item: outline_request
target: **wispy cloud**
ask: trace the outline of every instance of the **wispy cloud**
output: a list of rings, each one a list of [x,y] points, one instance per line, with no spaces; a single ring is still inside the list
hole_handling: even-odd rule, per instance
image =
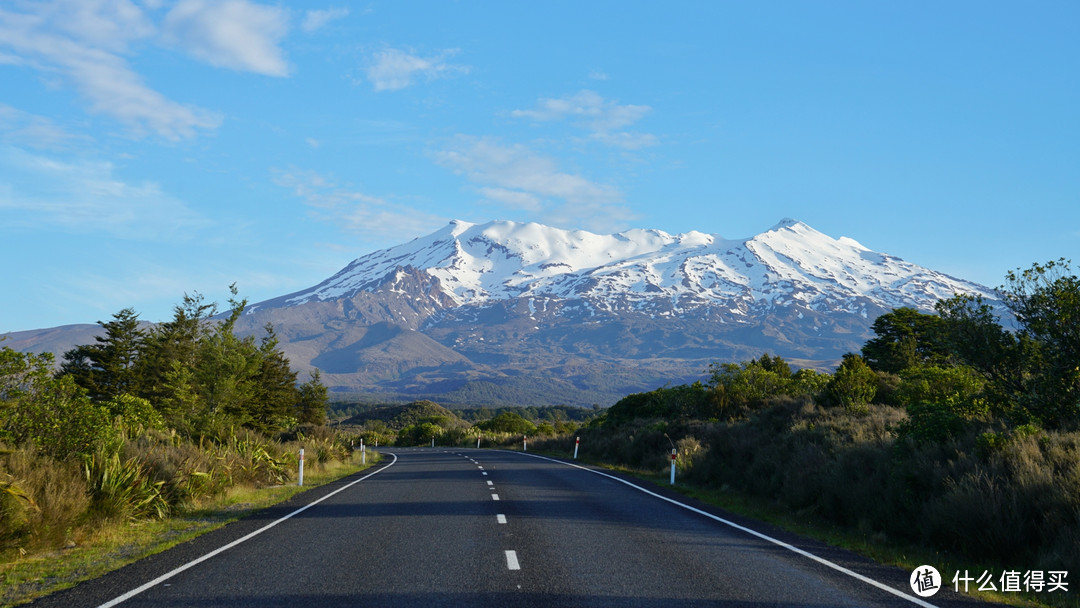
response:
[[[422,57],[410,51],[389,48],[373,54],[366,69],[366,76],[377,92],[399,90],[412,85],[417,79],[422,78],[429,80],[448,77],[469,72],[470,66],[450,64],[446,60],[459,52],[455,49],[449,49],[429,57]]]
[[[497,187],[507,191],[515,191],[547,198],[558,198],[572,203],[595,202],[614,202],[621,199],[621,193],[612,186],[595,183],[581,176],[560,171],[554,160],[539,155],[520,144],[505,145],[490,137],[482,138],[460,135],[449,146],[435,153],[436,160],[443,165],[465,175],[470,180],[484,187]]]
[[[623,196],[617,187],[592,181],[582,176],[561,170],[553,159],[543,156],[520,144],[505,144],[493,138],[459,135],[448,145],[433,154],[436,162],[464,176],[477,187],[477,192],[490,200],[516,209],[535,212],[544,219],[557,218],[561,224],[581,225],[592,228],[619,225],[633,216],[623,203]]]
[[[434,230],[446,223],[447,218],[437,216],[375,196],[361,192],[351,186],[338,184],[333,178],[314,171],[292,168],[293,169],[275,171],[274,182],[278,185],[289,189],[312,209],[313,217],[336,225],[351,233],[360,235],[373,241],[387,242],[414,237]]]
[[[214,66],[272,76],[288,76],[289,69],[280,45],[288,30],[288,12],[282,8],[257,4],[243,0],[210,1],[206,0],[180,0],[168,13],[163,22],[163,41],[178,46],[194,57]]]
[[[331,8],[322,10],[310,10],[306,12],[301,25],[303,31],[310,33],[318,30],[335,20],[347,17],[350,13],[349,8]]]
[[[614,101],[607,100],[595,92],[587,90],[583,90],[573,95],[557,98],[541,98],[534,109],[513,110],[510,115],[520,118],[525,118],[539,122],[550,122],[570,120],[590,132],[590,138],[603,144],[629,149],[638,149],[657,144],[657,138],[652,134],[626,131],[624,129],[640,120],[651,111],[651,107],[644,105],[621,105]]]
[[[217,128],[222,120],[218,114],[195,106],[178,103],[147,86],[125,58],[133,43],[152,37],[158,31],[138,6],[126,0],[105,0],[98,2],[81,2],[77,0],[57,0],[53,2],[17,3],[20,12],[0,8],[0,53],[6,63],[18,63],[61,78],[72,85],[86,101],[91,113],[110,116],[126,124],[136,136],[151,133],[170,139],[190,137],[200,130]]]
[[[103,233],[130,240],[180,238],[211,225],[210,221],[180,200],[164,192],[158,184],[150,181],[129,182],[117,176],[115,168],[110,162],[60,159],[36,154],[11,146],[2,146],[0,150],[0,166],[5,169],[0,175],[0,208],[4,213],[6,225],[11,228],[58,229],[73,233]]]
[[[72,133],[49,118],[20,110],[11,106],[0,103],[0,140],[16,145],[49,150],[63,149],[76,142],[90,141],[89,137]]]

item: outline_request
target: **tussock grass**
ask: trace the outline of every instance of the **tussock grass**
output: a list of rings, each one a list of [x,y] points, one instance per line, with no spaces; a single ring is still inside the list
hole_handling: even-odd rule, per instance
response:
[[[361,470],[360,455],[352,453],[347,436],[319,429],[308,437],[293,435],[280,442],[243,429],[218,442],[193,443],[169,433],[147,432],[87,457],[85,463],[55,460],[29,447],[0,450],[0,606],[14,605],[102,574],[216,528],[252,512],[287,499],[295,494]],[[302,489],[294,483],[299,447],[305,447],[305,485]],[[379,462],[378,453],[369,453],[366,467]]]

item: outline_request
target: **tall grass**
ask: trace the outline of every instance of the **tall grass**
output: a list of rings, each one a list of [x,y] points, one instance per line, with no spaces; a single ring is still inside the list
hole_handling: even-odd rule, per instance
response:
[[[0,495],[0,556],[6,551],[18,550],[22,551],[59,546],[78,540],[81,535],[79,527],[92,502],[79,463],[58,461],[31,448],[16,449],[0,450],[0,478],[8,489]]]
[[[36,551],[47,551],[82,542],[103,525],[151,518],[156,519],[198,508],[201,504],[237,487],[259,488],[289,483],[296,472],[299,448],[306,448],[306,463],[312,472],[352,458],[351,438],[329,428],[311,427],[300,433],[272,438],[244,428],[227,429],[218,436],[188,440],[174,433],[157,430],[121,431],[118,436],[82,459],[58,460],[30,446],[15,448],[0,446],[0,561]]]

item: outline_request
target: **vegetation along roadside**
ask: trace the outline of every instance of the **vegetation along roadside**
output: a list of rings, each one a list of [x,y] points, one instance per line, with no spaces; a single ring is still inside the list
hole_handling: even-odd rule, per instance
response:
[[[0,604],[12,605],[73,584],[165,548],[295,494],[299,450],[304,447],[307,488],[358,470],[360,460],[353,452],[356,436],[325,426],[327,395],[317,373],[302,384],[277,346],[272,326],[260,342],[235,336],[231,328],[246,306],[234,290],[225,314],[198,296],[186,296],[170,321],[146,329],[131,309],[116,314],[95,344],[78,346],[67,353],[57,372],[49,355],[25,354],[0,346]]]

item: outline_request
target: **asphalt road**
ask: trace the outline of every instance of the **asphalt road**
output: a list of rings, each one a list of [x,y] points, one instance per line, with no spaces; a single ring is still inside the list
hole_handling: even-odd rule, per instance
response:
[[[306,492],[285,503],[105,576],[35,602],[33,606],[73,608],[84,606],[261,608],[265,607],[424,606],[642,606],[797,607],[870,606],[974,606],[975,601],[944,591],[920,604],[908,586],[908,572],[888,567],[727,514],[653,486],[542,457],[505,451],[424,449],[384,449],[384,464],[351,478]]]

